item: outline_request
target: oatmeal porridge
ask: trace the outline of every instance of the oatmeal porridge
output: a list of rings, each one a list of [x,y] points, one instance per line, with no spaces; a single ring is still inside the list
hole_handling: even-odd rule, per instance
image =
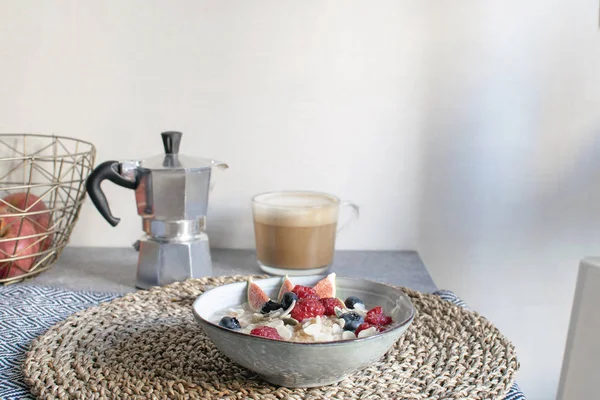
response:
[[[345,340],[367,337],[390,328],[394,322],[391,317],[385,314],[380,306],[368,308],[359,297],[351,296],[343,300],[335,297],[335,274],[330,274],[314,286],[310,287],[292,284],[289,278],[285,277],[276,300],[272,300],[251,279],[247,283],[248,301],[238,307],[225,309],[215,315],[217,324],[225,328],[235,330],[243,333],[272,339],[299,342],[321,342]]]

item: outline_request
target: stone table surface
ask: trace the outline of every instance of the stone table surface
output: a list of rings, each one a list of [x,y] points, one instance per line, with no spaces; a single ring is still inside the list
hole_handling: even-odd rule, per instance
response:
[[[135,291],[137,252],[132,248],[107,248],[67,247],[54,265],[39,275],[18,284],[50,286],[76,290],[123,293]],[[436,286],[417,252],[411,251],[337,251],[331,271],[341,276],[358,277],[404,286],[423,292],[432,292],[436,290]],[[212,249],[213,275],[217,276],[230,275],[245,275],[264,274],[257,265],[254,250]]]

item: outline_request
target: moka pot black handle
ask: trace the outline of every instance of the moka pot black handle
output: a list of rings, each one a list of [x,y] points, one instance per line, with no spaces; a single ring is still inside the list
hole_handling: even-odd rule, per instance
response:
[[[120,222],[120,218],[116,217],[112,214],[106,197],[101,187],[101,183],[107,179],[120,186],[130,189],[136,189],[138,184],[137,177],[133,181],[120,175],[120,162],[112,160],[106,161],[98,165],[90,174],[86,182],[86,189],[89,196],[93,203],[100,213],[112,226],[116,226]]]

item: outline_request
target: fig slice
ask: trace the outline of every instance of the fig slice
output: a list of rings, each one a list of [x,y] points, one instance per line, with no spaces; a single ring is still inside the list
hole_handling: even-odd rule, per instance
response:
[[[283,279],[282,284],[279,291],[277,300],[281,303],[284,293],[289,292],[291,292],[294,287],[293,283],[291,281],[288,276],[287,274]]]
[[[313,288],[316,292],[319,297],[323,299],[324,298],[336,298],[336,280],[335,282],[336,275],[335,273],[331,273],[317,283]]]
[[[251,310],[256,312],[260,310],[265,303],[270,300],[269,296],[254,282],[252,278],[249,278],[247,284],[247,299],[249,306]]]

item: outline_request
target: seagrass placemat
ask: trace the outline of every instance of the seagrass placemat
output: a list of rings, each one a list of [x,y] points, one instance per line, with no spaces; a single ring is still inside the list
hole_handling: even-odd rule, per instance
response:
[[[273,386],[263,381],[255,374],[223,357],[192,317],[191,306],[196,297],[211,287],[247,279],[244,275],[193,280],[130,294],[72,315],[35,340],[26,356],[23,372],[33,394],[43,399],[342,399],[503,399],[519,366],[513,345],[488,321],[476,313],[446,302],[437,296],[404,289],[417,308],[417,316],[405,335],[377,362],[337,384],[320,388],[294,389]]]

